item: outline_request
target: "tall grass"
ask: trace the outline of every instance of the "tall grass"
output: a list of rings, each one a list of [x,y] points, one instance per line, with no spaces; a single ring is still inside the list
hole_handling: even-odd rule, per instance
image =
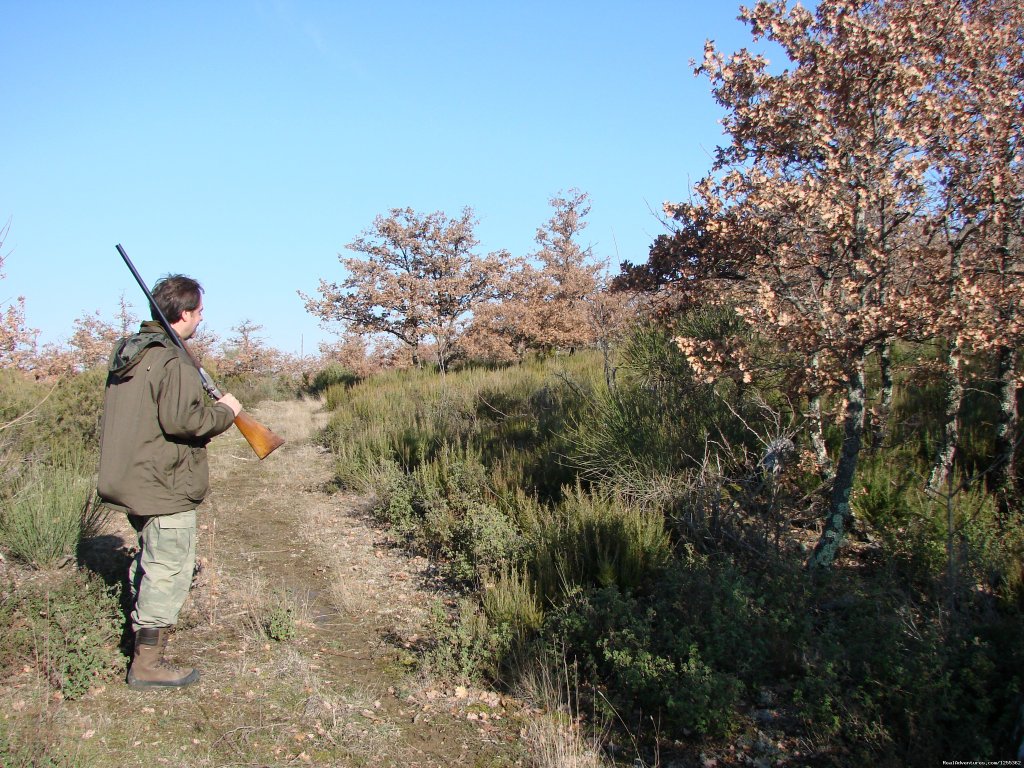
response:
[[[530,544],[531,563],[540,594],[549,599],[571,592],[577,585],[614,586],[625,590],[637,588],[670,558],[671,548],[664,518],[659,512],[628,501],[612,491],[599,489],[588,490],[578,483],[565,489],[563,501],[556,505],[525,503],[521,496],[515,512]]]
[[[92,503],[94,480],[90,456],[81,450],[70,449],[54,457],[49,463],[38,462],[31,464],[4,500],[0,513],[0,544],[17,560],[38,568],[55,566],[73,557],[80,539],[93,535],[102,520],[102,511]]]
[[[48,468],[59,467],[58,476],[73,466],[87,474],[97,450],[105,371],[94,369],[76,375],[63,377],[51,383],[37,383],[16,370],[0,370],[0,510],[7,510],[18,493],[26,487],[46,485]]]
[[[580,711],[579,671],[562,657],[556,659],[553,654],[529,665],[520,679],[518,687],[520,695],[541,711],[528,721],[522,735],[532,768],[601,768],[612,763],[603,757],[602,744],[609,730],[603,721],[585,717]],[[634,765],[643,764],[639,759]]]
[[[562,459],[571,448],[560,436],[562,425],[583,407],[600,379],[600,371],[593,366],[596,356],[583,354],[551,361],[532,361],[519,367],[499,370],[471,369],[439,378],[434,372],[419,370],[386,373],[354,386],[330,389],[334,415],[322,439],[334,453],[339,484],[359,490],[371,490],[381,462],[394,462],[407,473],[435,459],[447,447],[458,446],[475,451],[487,470],[500,467],[510,486],[527,485],[548,497],[557,497],[563,484],[574,481],[575,472],[564,466]]]

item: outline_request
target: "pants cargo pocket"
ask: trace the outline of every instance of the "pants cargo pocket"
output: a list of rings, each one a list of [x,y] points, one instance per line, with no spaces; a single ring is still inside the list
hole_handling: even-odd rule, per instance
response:
[[[185,512],[155,517],[144,527],[140,536],[141,546],[135,567],[138,590],[132,614],[132,622],[135,628],[173,626],[188,594],[192,579],[196,556],[196,511],[190,510]]]

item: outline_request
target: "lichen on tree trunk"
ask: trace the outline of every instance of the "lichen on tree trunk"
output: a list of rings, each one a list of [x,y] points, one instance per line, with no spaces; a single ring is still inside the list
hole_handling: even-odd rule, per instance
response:
[[[808,562],[808,568],[826,568],[831,566],[843,541],[845,532],[852,518],[850,501],[855,473],[863,438],[866,390],[864,375],[864,354],[862,350],[854,359],[847,380],[847,401],[842,448],[836,469],[823,531]]]
[[[878,410],[874,420],[871,448],[872,452],[881,450],[888,436],[890,415],[891,415],[894,393],[894,385],[892,365],[892,340],[886,340],[879,348],[880,398]]]
[[[947,485],[951,473],[960,435],[960,413],[964,391],[961,376],[962,355],[958,340],[952,340],[946,358],[945,383],[946,387],[943,430],[941,443],[936,455],[927,486],[934,491],[939,491]]]
[[[997,393],[1000,407],[995,440],[995,464],[991,480],[991,487],[997,498],[999,518],[1002,524],[1009,523],[1012,516],[1021,514],[1021,501],[1017,491],[1017,469],[1016,456],[1018,437],[1018,386],[1016,376],[1018,350],[1008,347],[1001,347],[997,354]]]

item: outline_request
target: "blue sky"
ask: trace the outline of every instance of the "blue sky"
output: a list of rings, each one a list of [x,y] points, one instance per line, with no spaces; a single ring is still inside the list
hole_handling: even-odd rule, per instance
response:
[[[707,37],[729,52],[751,43],[730,2],[349,2],[261,0],[214,2],[77,2],[0,0],[0,224],[10,219],[0,306],[25,295],[28,325],[41,330],[40,342],[65,340],[75,318],[97,310],[112,321],[122,293],[141,315],[144,301],[113,246],[121,242],[149,283],[169,271],[190,274],[206,287],[206,327],[225,339],[242,319],[260,323],[267,342],[287,352],[315,352],[318,342],[330,337],[304,309],[296,291],[315,292],[319,278],[342,279],[337,255],[381,214],[396,206],[457,215],[465,205],[475,209],[482,251],[533,252],[535,230],[550,217],[549,197],[575,186],[591,195],[592,210],[583,240],[612,262],[642,261],[660,225],[655,215],[664,200],[685,199],[689,185],[707,172],[720,137],[720,116],[705,79],[693,77],[690,59],[700,59]]]

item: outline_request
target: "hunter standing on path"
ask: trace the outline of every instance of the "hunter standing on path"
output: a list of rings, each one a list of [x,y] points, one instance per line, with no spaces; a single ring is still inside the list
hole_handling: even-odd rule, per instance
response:
[[[125,512],[139,538],[139,550],[128,571],[132,610],[130,620],[135,637],[134,652],[127,678],[128,686],[139,689],[187,686],[199,680],[198,670],[171,665],[163,656],[170,630],[176,622],[191,585],[196,556],[196,510],[210,488],[206,446],[213,437],[229,429],[242,408],[235,396],[226,394],[214,404],[207,405],[199,372],[185,351],[175,345],[153,310],[154,320],[143,322],[138,333],[118,342],[110,358],[101,428],[98,491],[102,503]],[[160,279],[151,294],[172,328],[183,341],[192,337],[203,318],[202,289],[197,281],[179,274]]]

